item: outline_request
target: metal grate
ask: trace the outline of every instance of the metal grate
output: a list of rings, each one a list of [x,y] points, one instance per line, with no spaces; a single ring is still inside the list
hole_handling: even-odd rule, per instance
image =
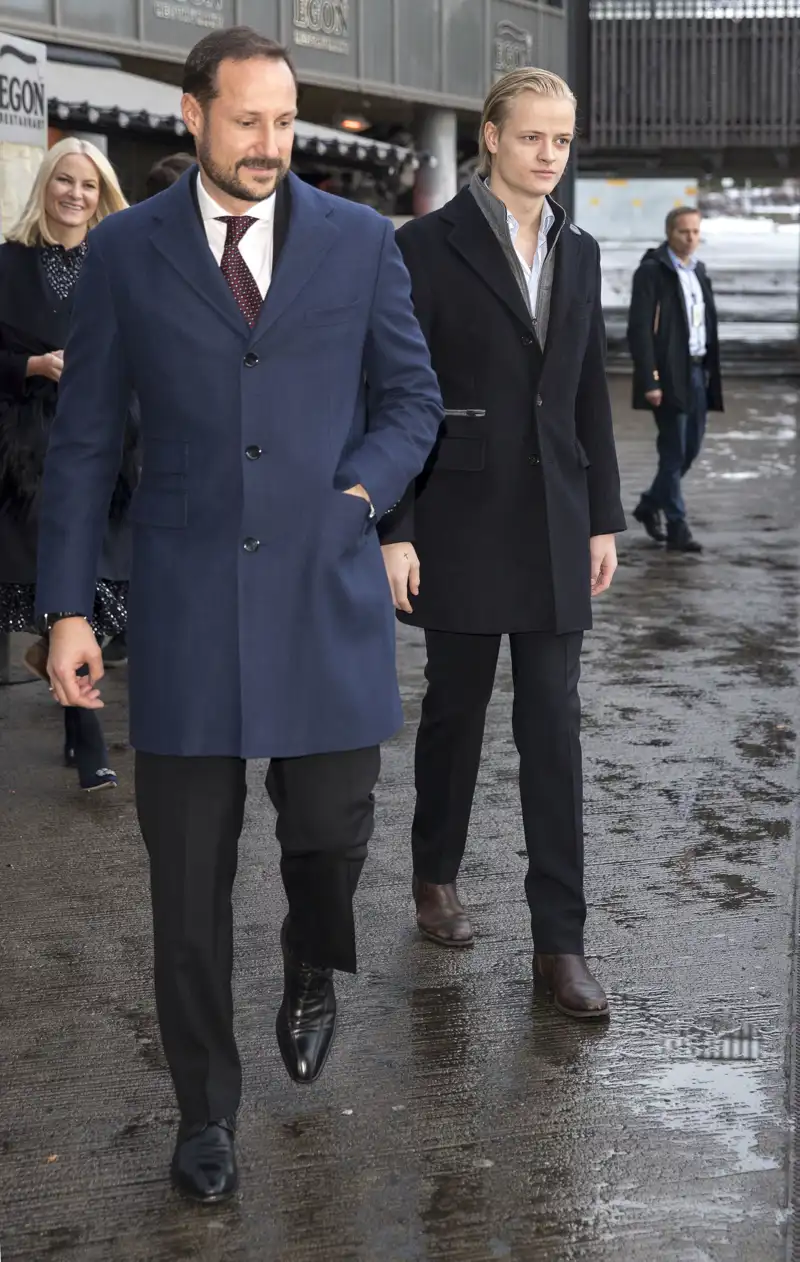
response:
[[[591,53],[594,75],[589,132],[591,148],[648,150],[668,148],[788,147],[800,144],[800,96],[794,84],[800,59],[800,0],[744,0],[725,7],[702,0],[592,0]]]

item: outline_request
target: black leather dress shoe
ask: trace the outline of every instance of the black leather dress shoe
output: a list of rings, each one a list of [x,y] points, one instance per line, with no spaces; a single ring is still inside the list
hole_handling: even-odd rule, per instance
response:
[[[700,554],[703,550],[702,546],[693,536],[685,520],[673,523],[668,523],[667,550],[688,553]]]
[[[643,525],[650,538],[659,543],[665,542],[667,537],[663,529],[661,514],[658,510],[651,507],[645,501],[640,501],[633,513],[634,518]]]
[[[173,1186],[184,1196],[200,1204],[211,1205],[224,1202],[234,1195],[238,1186],[238,1172],[234,1145],[235,1123],[233,1119],[223,1119],[205,1124],[191,1125],[181,1124],[172,1161],[171,1172]]]
[[[277,1042],[289,1075],[295,1082],[306,1084],[314,1082],[321,1074],[331,1049],[336,1024],[336,1002],[333,981],[333,970],[317,968],[303,963],[293,954],[288,945],[285,923],[280,936],[284,959],[284,995],[276,1023]]]

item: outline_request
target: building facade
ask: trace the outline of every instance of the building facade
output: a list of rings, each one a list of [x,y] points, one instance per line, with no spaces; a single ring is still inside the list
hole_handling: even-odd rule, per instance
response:
[[[150,100],[145,83],[178,86],[181,64],[189,48],[206,32],[242,22],[289,46],[301,84],[301,119],[311,127],[333,129],[334,136],[312,132],[297,161],[345,172],[382,172],[396,195],[419,211],[442,203],[457,187],[459,165],[472,153],[482,100],[495,76],[518,65],[540,65],[564,74],[568,71],[566,0],[112,0],[0,0],[0,30],[46,43],[53,70],[50,94],[50,123],[63,131],[79,130],[107,136],[109,156],[117,159],[124,182],[137,184],[141,172],[130,170],[136,148],[141,166],[146,133],[149,159],[157,150],[184,146],[178,111],[164,113],[163,101]],[[125,103],[110,101],[108,75],[113,72],[140,80],[140,109],[131,109],[129,81]]]

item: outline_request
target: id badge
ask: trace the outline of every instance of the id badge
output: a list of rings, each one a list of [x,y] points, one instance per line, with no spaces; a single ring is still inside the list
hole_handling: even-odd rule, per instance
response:
[[[704,322],[704,305],[699,303],[694,303],[692,306],[692,327],[696,329],[702,327]]]

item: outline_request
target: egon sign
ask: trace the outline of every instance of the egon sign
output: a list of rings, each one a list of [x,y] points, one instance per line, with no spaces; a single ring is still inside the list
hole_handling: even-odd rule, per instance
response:
[[[0,142],[6,142],[47,147],[47,97],[45,77],[46,59],[46,46],[0,32]]]

